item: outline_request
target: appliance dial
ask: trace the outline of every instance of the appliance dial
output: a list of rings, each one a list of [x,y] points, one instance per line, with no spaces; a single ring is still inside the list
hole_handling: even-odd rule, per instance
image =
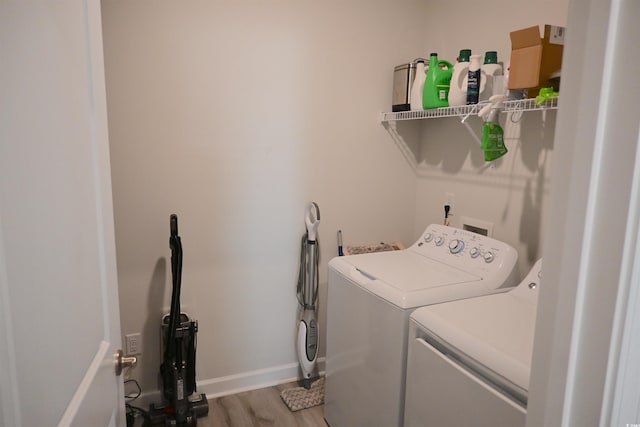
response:
[[[487,251],[484,255],[484,259],[486,263],[491,263],[494,259],[495,258],[493,253],[489,251]]]
[[[464,248],[464,241],[459,239],[455,239],[450,241],[449,246],[450,252],[453,254],[457,254],[461,252]]]
[[[436,246],[441,246],[444,242],[444,238],[441,236],[440,236],[436,238],[435,241]]]
[[[470,249],[469,253],[472,258],[477,258],[480,254],[480,252],[478,248],[476,247],[474,247]]]
[[[433,239],[433,235],[430,231],[429,233],[426,233],[424,238],[425,242],[429,242]]]

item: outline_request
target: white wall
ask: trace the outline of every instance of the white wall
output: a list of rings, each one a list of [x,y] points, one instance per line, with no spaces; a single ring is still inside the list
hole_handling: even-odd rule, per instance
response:
[[[169,214],[178,213],[184,252],[182,308],[199,320],[198,379],[205,382],[261,370],[284,372],[297,361],[294,350],[296,319],[295,287],[304,210],[308,201],[317,201],[321,210],[321,328],[325,325],[326,264],[336,253],[336,231],[342,228],[346,245],[399,240],[410,244],[414,238],[416,178],[378,120],[378,112],[389,110],[393,67],[417,57],[425,7],[423,2],[368,1],[305,3],[288,0],[271,2],[197,1],[187,2],[104,0],[103,5],[105,54],[119,279],[123,334],[143,333],[143,354],[133,375],[146,391],[156,389],[159,363],[159,319],[170,303]]]
[[[178,212],[185,253],[182,307],[199,320],[198,379],[207,382],[221,381],[218,391],[233,383],[220,380],[235,375],[251,377],[254,372],[288,373],[296,360],[294,349],[296,318],[295,285],[304,207],[314,199],[321,208],[321,356],[324,352],[324,298],[326,290],[326,262],[336,254],[335,232],[342,228],[346,244],[399,240],[410,245],[427,224],[441,221],[444,192],[456,193],[455,226],[462,214],[495,223],[494,236],[517,247],[523,274],[540,255],[542,215],[548,192],[555,112],[526,114],[519,126],[506,126],[509,154],[490,168],[483,163],[480,150],[464,128],[453,119],[398,125],[399,140],[376,121],[380,111],[389,111],[393,67],[435,50],[453,63],[459,49],[498,50],[500,60],[508,60],[509,31],[535,24],[566,24],[566,2],[488,1],[470,9],[468,2],[412,0],[399,4],[390,0],[341,2],[333,0],[311,5],[290,0],[263,2],[138,0],[102,0],[118,264],[123,334],[143,332],[143,354],[134,374],[146,392],[155,389],[159,362],[159,317],[168,307],[170,294],[168,216]],[[401,151],[408,148],[420,163],[416,173]],[[492,27],[473,31],[487,21]],[[478,119],[472,125],[480,132]]]
[[[543,211],[548,203],[556,110],[545,113],[534,112],[510,116],[501,113],[500,117],[505,133],[505,141],[510,153],[491,164],[485,163],[482,151],[464,126],[456,119],[430,121],[420,127],[420,143],[412,144],[416,158],[420,162],[417,195],[415,233],[419,233],[430,223],[443,221],[445,192],[455,193],[455,207],[451,225],[461,226],[461,216],[471,217],[494,224],[494,237],[510,244],[518,250],[520,272],[525,275],[536,260],[542,256]],[[479,3],[462,0],[430,0],[425,28],[424,55],[426,59],[430,52],[438,52],[440,58],[455,63],[460,49],[470,48],[474,54],[483,54],[490,50],[498,51],[498,59],[506,64],[510,58],[510,31],[540,24],[542,32],[545,24],[566,26],[568,0],[524,0],[510,1],[492,0]],[[482,134],[482,120],[474,116],[469,121],[479,139]]]

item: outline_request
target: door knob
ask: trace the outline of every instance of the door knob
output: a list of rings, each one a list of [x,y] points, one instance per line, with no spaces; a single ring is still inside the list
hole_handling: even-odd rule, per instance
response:
[[[115,366],[116,376],[120,376],[124,368],[131,368],[137,365],[137,357],[133,356],[128,357],[124,356],[122,350],[118,350],[115,356]]]

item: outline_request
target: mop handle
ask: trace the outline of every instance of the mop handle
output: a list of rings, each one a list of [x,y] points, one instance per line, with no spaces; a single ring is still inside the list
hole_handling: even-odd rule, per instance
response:
[[[307,246],[309,250],[309,254],[308,261],[309,265],[308,274],[308,279],[305,284],[306,285],[304,298],[305,308],[314,308],[315,304],[317,289],[317,261],[318,257],[317,248],[317,240],[312,242],[307,242]]]
[[[317,239],[316,235],[320,220],[320,213],[318,205],[313,201],[309,206],[306,213],[305,218],[305,222],[307,230],[308,240],[310,242],[315,242]]]

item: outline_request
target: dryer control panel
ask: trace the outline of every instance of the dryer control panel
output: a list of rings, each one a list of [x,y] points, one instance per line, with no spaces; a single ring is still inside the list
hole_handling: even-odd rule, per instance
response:
[[[503,269],[511,270],[517,261],[517,252],[511,246],[504,242],[466,230],[437,224],[430,224],[421,236],[409,249],[423,256],[440,261],[448,265],[457,266],[462,269],[484,277]]]

